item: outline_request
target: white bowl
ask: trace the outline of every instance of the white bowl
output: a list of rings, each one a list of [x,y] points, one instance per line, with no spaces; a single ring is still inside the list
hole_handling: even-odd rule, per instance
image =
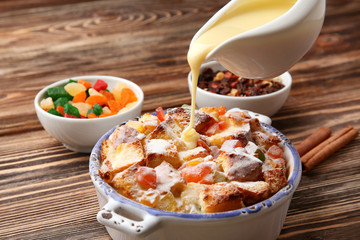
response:
[[[44,129],[52,136],[62,143],[67,148],[72,151],[90,153],[93,147],[101,136],[114,126],[137,116],[141,113],[144,96],[142,89],[134,83],[126,79],[110,76],[101,76],[93,75],[91,76],[83,76],[75,77],[58,81],[42,89],[36,96],[34,102],[36,113]],[[124,112],[107,117],[92,119],[75,119],[56,116],[47,112],[40,107],[40,102],[46,95],[47,89],[54,87],[60,87],[65,85],[70,79],[83,79],[94,84],[97,79],[103,79],[108,85],[108,89],[111,89],[115,87],[117,83],[122,82],[126,83],[129,88],[133,90],[139,100],[134,107]]]
[[[197,87],[196,100],[196,104],[198,108],[205,107],[216,107],[223,106],[228,109],[235,108],[239,108],[244,110],[248,110],[265,115],[270,117],[280,110],[283,105],[288,97],[291,88],[292,80],[290,73],[286,72],[279,76],[285,86],[285,87],[275,92],[269,94],[257,96],[238,97],[236,96],[228,96],[212,93]],[[200,71],[201,72],[206,68],[211,68],[215,71],[222,71],[227,70],[218,63],[213,61],[203,64]],[[192,82],[191,71],[188,75],[188,83],[191,94],[191,86]]]
[[[98,221],[105,226],[112,239],[119,239],[136,240],[140,239],[149,240],[216,240],[220,239],[233,240],[251,240],[256,239],[269,240],[273,240],[277,238],[282,228],[292,196],[300,181],[301,175],[301,163],[299,155],[287,138],[274,128],[264,123],[261,123],[267,131],[277,135],[282,141],[281,143],[287,163],[289,173],[287,185],[274,195],[263,201],[248,207],[232,211],[208,214],[193,214],[164,211],[146,206],[126,198],[118,193],[99,176],[100,157],[101,143],[111,135],[115,128],[107,132],[96,144],[90,156],[89,167],[90,175],[96,190],[99,204],[101,209],[97,215]]]

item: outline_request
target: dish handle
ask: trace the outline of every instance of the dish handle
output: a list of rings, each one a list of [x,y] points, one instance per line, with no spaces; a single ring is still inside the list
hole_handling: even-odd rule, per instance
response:
[[[159,224],[160,220],[159,218],[148,213],[142,210],[127,204],[123,203],[110,199],[104,206],[97,214],[97,220],[102,224],[106,226],[129,234],[134,235],[141,237],[145,236],[149,234],[157,228],[155,227]]]

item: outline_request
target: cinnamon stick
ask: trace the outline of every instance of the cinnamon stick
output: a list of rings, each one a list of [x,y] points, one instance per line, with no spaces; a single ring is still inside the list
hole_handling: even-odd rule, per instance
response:
[[[304,155],[301,159],[304,168],[304,172],[307,172],[323,161],[335,152],[337,151],[354,139],[355,139],[359,132],[351,126],[347,126],[329,138],[324,141]]]
[[[324,126],[319,128],[314,132],[314,133],[309,136],[303,141],[298,145],[296,146],[295,147],[301,157],[312,149],[318,145],[326,139],[330,137],[331,133],[331,131],[329,127]]]

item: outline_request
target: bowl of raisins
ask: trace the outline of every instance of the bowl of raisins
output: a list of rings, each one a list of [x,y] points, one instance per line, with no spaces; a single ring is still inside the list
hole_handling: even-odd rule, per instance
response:
[[[197,88],[196,97],[196,104],[198,108],[212,106],[216,107],[223,106],[229,109],[234,108],[238,108],[251,111],[265,115],[270,117],[279,111],[286,101],[290,91],[292,82],[292,78],[289,72],[286,72],[276,78],[270,79],[253,79],[243,78],[236,75],[227,70],[218,63],[216,62],[209,62],[202,65],[200,72]],[[190,92],[192,83],[191,71],[188,76],[188,81]]]

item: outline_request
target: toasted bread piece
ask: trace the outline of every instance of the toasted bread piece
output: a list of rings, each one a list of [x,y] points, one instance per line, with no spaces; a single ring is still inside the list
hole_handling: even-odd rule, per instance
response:
[[[219,118],[219,112],[217,107],[205,107],[201,108],[198,110],[206,113],[211,116],[218,121],[220,121]]]
[[[157,177],[157,189],[160,193],[161,194],[167,194],[165,193],[170,192],[176,197],[178,197],[185,188],[186,184],[186,183],[183,177],[181,177],[180,171],[178,171],[171,165],[168,162],[164,161],[159,166],[155,167],[155,169]]]
[[[145,160],[144,151],[142,145],[139,140],[127,143],[123,143],[119,145],[115,148],[105,148],[106,142],[103,145],[102,151],[104,151],[103,155],[107,157],[103,160],[102,165],[99,171],[101,176],[106,176],[107,181],[111,181],[112,178],[115,174],[124,170],[132,165],[137,163],[141,165],[145,165]]]
[[[250,126],[248,122],[244,122],[241,124],[236,125],[238,126],[230,126],[229,124],[228,128],[219,133],[218,133],[207,138],[211,145],[214,145],[220,148],[226,140],[239,140],[243,146],[246,146],[247,142],[252,140],[252,138],[250,130]]]
[[[225,120],[228,126],[235,127],[240,127],[246,123],[249,123],[250,118],[251,118],[246,112],[240,111],[229,111],[231,112],[227,112],[225,115],[220,117],[220,120]]]
[[[172,140],[175,144],[177,148],[178,151],[182,151],[187,149],[186,145],[185,144],[181,139],[182,129],[177,123],[171,116],[168,116],[166,120],[162,122],[156,127],[154,131],[147,135],[146,139],[159,139]]]
[[[241,208],[245,206],[242,200],[243,199],[243,195],[241,191],[235,184],[222,182],[210,185],[203,185],[199,196],[201,209],[202,213],[213,213],[220,212],[229,211]]]
[[[128,121],[126,124],[126,125],[135,129],[140,133],[147,135],[155,129],[160,122],[160,120],[155,116],[149,113],[145,113],[141,118],[136,121],[132,120]]]
[[[240,190],[242,191],[243,197],[243,201],[246,206],[248,206],[261,201],[265,199],[269,196],[270,191],[269,186],[269,184],[263,181],[247,182],[238,182],[234,181],[232,183],[237,185]]]
[[[254,142],[261,148],[266,152],[272,145],[276,145],[282,141],[276,136],[262,131],[256,131],[252,134]]]
[[[202,134],[211,126],[215,123],[217,122],[217,120],[208,114],[202,111],[195,111],[194,122],[194,128],[198,133]],[[187,108],[171,108],[173,109],[168,109],[167,114],[167,116],[170,116],[174,118],[174,119],[182,129],[183,130],[189,125],[191,113],[191,110]]]
[[[201,213],[200,198],[199,200],[200,193],[202,189],[202,184],[196,183],[188,183],[185,188],[183,192],[181,194],[181,203],[182,201],[181,210],[182,212],[193,213]]]
[[[139,202],[143,204],[154,208],[158,201],[160,196],[159,192],[155,189],[149,188],[151,189],[143,189],[140,184],[137,183],[136,178],[136,173],[140,166],[139,164],[134,164],[122,172],[115,175],[111,183],[111,184],[119,193],[128,198]]]
[[[258,159],[252,156],[242,152],[236,153],[230,153],[222,152],[216,160],[222,167],[227,178],[231,181],[237,181],[241,182],[250,181],[257,181],[262,179],[262,162]]]
[[[196,147],[196,148],[182,152],[181,154],[181,158],[185,161],[189,161],[198,158],[204,158],[208,156],[209,156],[210,153],[204,148],[202,147]]]
[[[180,159],[177,150],[177,148],[172,140],[158,139],[146,139],[144,149],[145,147],[146,159],[146,166],[154,168],[159,165],[164,161],[168,162],[169,163],[175,168],[179,168],[182,164],[183,163]]]
[[[134,142],[141,139],[146,136],[140,134],[140,133],[133,128],[126,125],[122,125],[118,127],[114,130],[114,131],[109,137],[108,142],[107,144],[112,147],[115,148],[119,145],[123,143],[127,143]]]
[[[270,194],[273,194],[277,192],[282,188],[286,186],[287,182],[286,173],[283,168],[276,168],[272,169],[263,171],[263,177],[265,181],[269,184]]]

